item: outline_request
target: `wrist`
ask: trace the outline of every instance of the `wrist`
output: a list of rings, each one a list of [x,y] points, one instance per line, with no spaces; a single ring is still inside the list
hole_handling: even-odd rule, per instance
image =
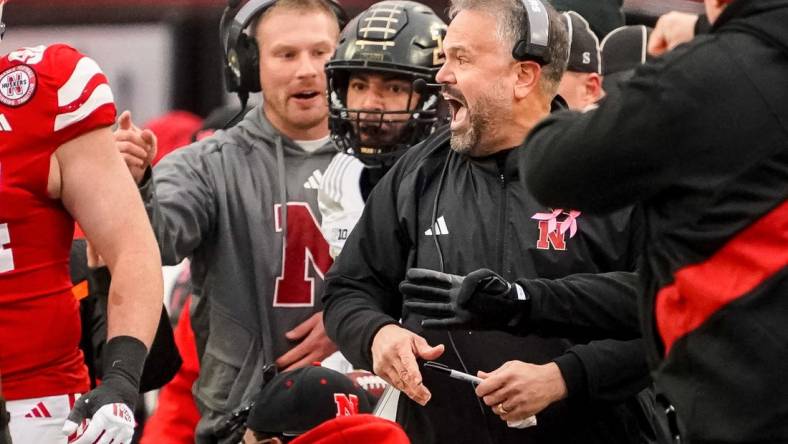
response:
[[[385,337],[391,334],[396,334],[398,330],[404,329],[396,323],[389,323],[381,326],[373,336],[371,348],[375,348],[377,344],[380,347],[380,341],[385,339]]]
[[[402,328],[397,322],[392,319],[391,320],[383,322],[374,329],[370,337],[368,344],[366,357],[371,370],[374,363],[373,354],[373,350],[375,349],[376,343],[389,333],[393,331],[396,331],[395,328]]]
[[[553,402],[568,398],[568,389],[561,370],[554,361],[544,365],[550,369],[549,385],[551,396]]]
[[[136,338],[129,336],[117,336],[110,339],[106,344],[103,358],[103,384],[111,385],[124,388],[128,391],[134,390],[124,396],[124,401],[133,406],[139,389],[140,381],[148,351],[143,342]]]

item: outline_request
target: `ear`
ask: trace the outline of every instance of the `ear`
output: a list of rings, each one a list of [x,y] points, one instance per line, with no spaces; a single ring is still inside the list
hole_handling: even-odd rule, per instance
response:
[[[514,94],[516,99],[524,99],[535,90],[541,77],[541,67],[538,63],[531,61],[523,61],[521,62],[516,62],[514,67],[516,76],[514,87]]]
[[[596,73],[592,73],[587,76],[585,84],[585,91],[586,95],[592,103],[597,101],[601,98],[603,93],[602,84],[602,79],[600,75]]]

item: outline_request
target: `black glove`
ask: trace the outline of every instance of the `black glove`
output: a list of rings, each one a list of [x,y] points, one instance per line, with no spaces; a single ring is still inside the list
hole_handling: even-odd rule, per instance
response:
[[[105,347],[103,362],[103,379],[100,385],[78,399],[69,415],[63,430],[66,435],[77,433],[76,443],[91,443],[100,436],[108,436],[120,443],[130,442],[135,425],[133,413],[138,397],[140,378],[147,354],[147,348],[140,340],[129,336],[117,336],[108,341]],[[82,423],[88,419],[87,425]]]
[[[405,307],[414,313],[426,316],[422,323],[424,328],[492,329],[506,331],[514,328],[519,322],[530,314],[530,300],[519,286],[513,285],[489,269],[479,269],[463,277],[425,269],[413,268],[406,273],[406,279],[398,286],[403,295]]]

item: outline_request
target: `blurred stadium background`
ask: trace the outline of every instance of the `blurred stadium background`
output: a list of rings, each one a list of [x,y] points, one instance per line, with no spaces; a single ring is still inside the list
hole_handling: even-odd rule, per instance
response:
[[[63,42],[73,45],[97,60],[107,73],[114,91],[119,110],[130,109],[135,113],[135,121],[142,122],[173,109],[187,110],[204,117],[212,109],[233,99],[224,93],[218,26],[220,16],[228,2],[220,0],[12,0],[6,5],[4,18],[8,26],[2,49],[7,52],[18,47]],[[627,24],[654,24],[658,15],[671,10],[702,12],[702,0],[623,0],[623,10]],[[370,5],[373,0],[340,0],[352,16]],[[423,0],[445,17],[448,0]],[[570,0],[592,9],[601,0]]]

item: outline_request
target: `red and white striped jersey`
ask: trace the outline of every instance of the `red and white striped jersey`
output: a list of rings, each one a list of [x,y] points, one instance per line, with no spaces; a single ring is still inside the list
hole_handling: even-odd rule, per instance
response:
[[[89,388],[86,368],[79,348],[80,330],[78,304],[72,295],[68,264],[74,221],[59,201],[47,197],[50,156],[64,143],[92,130],[113,124],[116,112],[112,94],[104,74],[95,62],[67,45],[53,45],[19,49],[0,59],[0,371],[4,396],[10,400],[82,392]]]

